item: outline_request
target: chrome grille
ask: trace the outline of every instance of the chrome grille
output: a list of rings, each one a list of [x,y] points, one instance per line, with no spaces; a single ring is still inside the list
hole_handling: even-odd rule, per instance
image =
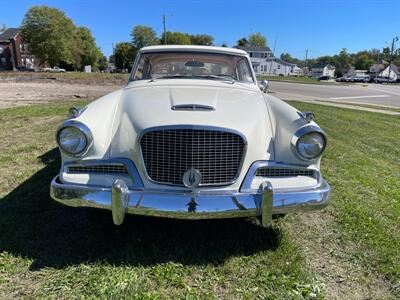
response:
[[[245,145],[244,141],[240,135],[226,131],[199,129],[162,129],[155,131],[150,131],[144,134],[140,141],[143,158],[147,173],[151,180],[161,183],[177,185],[183,185],[182,180],[182,175],[192,167],[200,171],[202,175],[201,186],[212,185],[222,185],[232,183],[238,175]]]
[[[315,177],[314,174],[315,176],[314,170],[304,169],[279,168],[271,167],[273,168],[261,168],[257,170],[256,175],[256,176],[263,177],[291,177],[300,176]]]
[[[68,169],[68,173],[83,174],[83,173],[88,174],[129,174],[126,166],[121,164],[105,164],[101,165],[78,165],[70,166],[66,169]]]

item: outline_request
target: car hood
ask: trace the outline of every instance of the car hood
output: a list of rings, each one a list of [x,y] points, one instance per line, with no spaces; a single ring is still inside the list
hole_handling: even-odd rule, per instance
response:
[[[125,87],[121,95],[120,102],[115,115],[113,128],[114,136],[112,140],[111,157],[140,157],[140,148],[137,144],[142,132],[150,128],[156,127],[182,125],[193,126],[209,126],[230,129],[241,133],[247,141],[247,151],[245,164],[249,165],[256,160],[267,159],[273,159],[273,132],[267,106],[263,94],[254,86],[227,83],[223,82],[198,83],[191,80],[185,80],[185,84],[167,80],[160,82],[149,82],[137,84],[131,84]],[[198,106],[203,109],[197,110]]]

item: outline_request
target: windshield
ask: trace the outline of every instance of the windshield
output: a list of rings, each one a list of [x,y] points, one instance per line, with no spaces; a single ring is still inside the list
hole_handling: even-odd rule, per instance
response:
[[[237,81],[250,83],[254,83],[250,67],[246,57],[236,55],[200,52],[191,51],[193,52],[167,52],[145,53],[140,56],[138,63],[132,74],[131,80],[152,80],[174,78],[194,78],[216,80],[220,80]]]

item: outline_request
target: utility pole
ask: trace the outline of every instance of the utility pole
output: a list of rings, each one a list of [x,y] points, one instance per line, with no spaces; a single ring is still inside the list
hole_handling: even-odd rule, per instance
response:
[[[379,70],[379,63],[380,55],[380,51],[378,50],[377,60],[376,65],[376,70],[375,83],[377,83]]]
[[[166,32],[166,16],[167,15],[163,14],[163,24],[164,40],[164,45],[167,45]]]
[[[306,75],[308,76],[308,64],[307,66],[308,60],[308,49],[306,49],[305,60],[305,70],[307,73]]]
[[[388,75],[388,83],[390,79],[391,67],[392,62],[394,47],[394,43],[398,41],[399,39],[398,37],[394,37],[392,40],[391,50],[390,55],[389,70]]]

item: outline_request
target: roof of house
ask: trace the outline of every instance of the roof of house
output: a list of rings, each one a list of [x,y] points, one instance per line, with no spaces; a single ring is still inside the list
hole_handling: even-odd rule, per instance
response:
[[[296,66],[296,64],[290,63],[283,60],[279,58],[273,57],[269,57],[264,59],[267,61],[274,61],[280,64],[294,66]]]
[[[233,54],[245,56],[249,55],[244,51],[238,49],[225,47],[206,46],[188,45],[160,45],[158,46],[152,46],[144,47],[140,49],[140,53],[157,52],[180,51],[185,51],[208,52],[214,52],[226,54]]]
[[[318,68],[322,68],[327,67],[332,69],[336,69],[334,68],[336,67],[329,64],[318,64],[313,66],[312,65],[312,69]]]
[[[396,65],[392,64],[391,63],[391,67],[390,69],[392,73],[393,71],[396,75],[400,75],[400,71],[398,67]],[[390,66],[388,66],[384,69],[386,69]],[[381,73],[383,71],[382,69]]]
[[[0,40],[6,40],[13,39],[17,36],[20,31],[20,28],[9,28],[4,31],[4,32],[0,34]]]
[[[271,49],[269,47],[265,47],[249,46],[239,46],[237,48],[247,52],[271,52]]]

